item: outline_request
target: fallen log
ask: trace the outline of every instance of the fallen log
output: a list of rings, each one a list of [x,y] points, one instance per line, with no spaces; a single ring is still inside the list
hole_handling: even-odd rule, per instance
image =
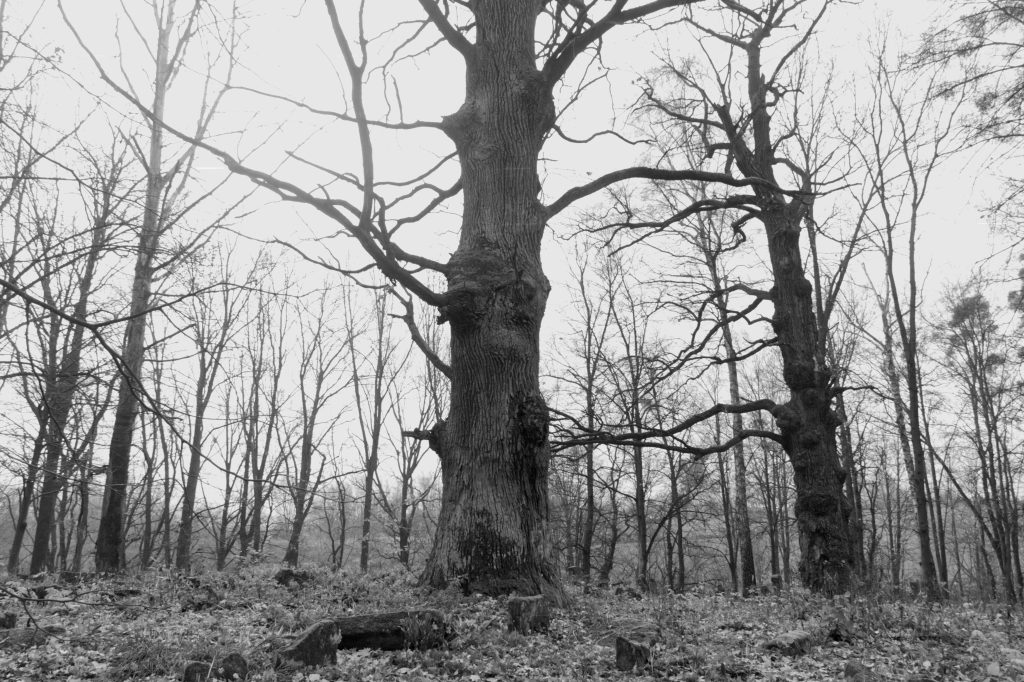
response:
[[[340,617],[319,622],[304,632],[290,645],[278,653],[279,661],[289,661],[316,666],[334,664],[338,649],[380,649],[384,650],[425,649],[441,647],[453,638],[453,634],[446,624],[443,614],[433,609],[425,609]]]
[[[337,626],[341,639],[338,649],[355,649],[370,648],[386,650],[419,649],[423,650],[444,646],[452,637],[452,633],[447,627],[442,613],[432,609],[423,609],[337,618],[333,619]]]

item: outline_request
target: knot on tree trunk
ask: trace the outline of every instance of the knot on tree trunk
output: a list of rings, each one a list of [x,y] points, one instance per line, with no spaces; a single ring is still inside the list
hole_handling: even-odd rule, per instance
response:
[[[476,117],[473,104],[466,101],[455,113],[442,117],[440,128],[456,145],[457,149],[461,149],[467,145],[470,139]]]
[[[440,460],[444,458],[444,437],[446,426],[446,420],[441,419],[429,430],[428,443],[429,447],[438,455]]]
[[[800,496],[795,505],[797,513],[807,513],[815,517],[819,517],[825,519],[830,518],[832,514],[836,511],[837,503],[836,499],[832,495],[825,493],[810,493],[805,495]]]
[[[772,409],[771,413],[775,420],[777,426],[784,437],[789,437],[801,427],[803,421],[797,411],[789,403],[778,405]]]
[[[550,88],[540,71],[535,68],[521,70],[516,74],[512,84],[512,90],[519,100],[522,111],[532,114],[533,121],[538,139],[542,139],[544,134],[553,127],[557,114]]]
[[[430,448],[442,459],[444,455],[444,443],[443,439],[446,427],[446,420],[442,419],[430,429],[414,429],[402,432],[404,436],[420,440],[426,440]]]
[[[517,411],[516,420],[519,426],[520,433],[525,443],[536,447],[544,444],[547,438],[550,419],[548,408],[542,396],[538,394],[533,394],[525,397],[519,402]]]
[[[447,303],[439,308],[438,323],[450,322],[466,331],[477,327],[480,321],[493,307],[496,292],[515,281],[515,274],[500,246],[481,236],[470,246],[460,248],[449,261]]]
[[[785,364],[783,370],[783,378],[786,385],[792,389],[800,390],[804,387],[814,387],[816,384],[816,374],[812,361],[796,361]],[[778,334],[778,327],[776,331]]]

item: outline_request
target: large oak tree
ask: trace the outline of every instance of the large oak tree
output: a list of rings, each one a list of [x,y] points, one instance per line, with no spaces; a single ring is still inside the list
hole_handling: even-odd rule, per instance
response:
[[[550,556],[548,537],[548,408],[539,388],[540,330],[550,286],[541,264],[541,244],[547,222],[576,202],[619,182],[637,178],[713,182],[735,187],[771,184],[758,177],[700,170],[628,167],[600,175],[543,204],[538,169],[545,144],[557,131],[558,105],[577,102],[580,83],[588,82],[586,67],[573,68],[579,60],[595,66],[599,47],[609,31],[661,14],[674,21],[693,0],[585,0],[547,2],[535,0],[418,1],[421,21],[396,21],[392,29],[371,39],[362,3],[343,18],[334,0],[323,0],[347,79],[344,110],[331,112],[278,94],[260,93],[291,104],[304,114],[323,116],[356,132],[361,167],[356,172],[342,160],[325,165],[291,152],[288,159],[323,174],[323,182],[302,180],[286,168],[270,173],[183,132],[173,122],[160,119],[162,127],[216,155],[231,169],[288,201],[309,205],[341,227],[335,235],[354,240],[386,279],[432,306],[450,331],[450,358],[447,362],[425,342],[412,317],[404,316],[415,342],[451,381],[449,416],[430,429],[408,434],[427,439],[440,458],[444,488],[435,539],[422,580],[439,588],[455,584],[468,591],[542,593],[558,601],[563,596]],[[455,112],[436,121],[407,121],[402,118],[396,64],[451,49],[464,65],[464,102]],[[375,134],[432,131],[442,133],[455,150],[410,181],[378,181]],[[423,223],[462,196],[457,247],[446,263],[410,252],[399,239],[402,228]],[[345,268],[337,255],[314,255],[291,243],[301,256],[356,279],[366,268]],[[379,93],[390,116],[373,119],[369,93]],[[105,73],[104,80],[140,108],[146,107]],[[438,274],[448,285],[440,292],[431,286]],[[453,160],[458,179],[444,181]],[[450,61],[436,77],[450,78]]]

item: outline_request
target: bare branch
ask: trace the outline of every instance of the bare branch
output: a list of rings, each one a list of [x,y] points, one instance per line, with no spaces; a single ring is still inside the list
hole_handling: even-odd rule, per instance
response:
[[[695,170],[680,170],[643,167],[633,167],[610,172],[590,182],[567,191],[544,210],[548,219],[556,215],[578,200],[602,190],[618,182],[631,179],[642,179],[666,181],[686,181],[710,183],[719,183],[735,187],[758,186],[775,191],[783,191],[772,182],[755,177],[739,178],[723,173]]]
[[[693,415],[670,428],[618,433],[614,433],[604,430],[584,431],[580,436],[557,442],[555,448],[560,449],[576,445],[598,444],[639,445],[655,447],[670,447],[664,443],[660,445],[649,441],[656,439],[678,438],[680,434],[709,419],[721,414],[740,414],[761,411],[767,411],[773,413],[778,410],[778,405],[773,400],[763,399],[756,401],[736,405],[720,403]],[[677,451],[693,453],[694,447],[684,444],[671,447]],[[771,437],[777,440],[781,437],[772,432]],[[551,410],[560,416],[568,416]]]
[[[442,360],[435,350],[425,340],[415,322],[413,308],[411,300],[402,297],[393,288],[389,287],[389,292],[403,304],[405,311],[405,315],[392,315],[404,321],[408,328],[412,339],[415,344],[423,353],[431,364],[446,377],[450,379],[452,371],[450,366]]]
[[[464,35],[452,25],[438,7],[433,0],[419,0],[420,4],[431,21],[449,44],[467,59],[473,58],[474,53],[474,47]]]

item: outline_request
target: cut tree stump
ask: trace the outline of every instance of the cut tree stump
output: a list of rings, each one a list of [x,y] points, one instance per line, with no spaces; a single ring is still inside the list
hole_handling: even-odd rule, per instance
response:
[[[508,629],[525,635],[535,632],[548,632],[551,618],[549,606],[541,594],[527,597],[511,597],[507,604],[509,616]]]
[[[391,650],[418,649],[422,650],[441,647],[453,637],[451,631],[447,628],[443,614],[432,609],[406,611],[341,617],[323,621],[311,627],[289,646],[279,652],[278,660],[317,666],[335,663],[335,654],[338,649],[374,649]]]
[[[651,659],[651,647],[649,641],[642,639],[628,639],[619,635],[616,639],[616,668],[621,671],[629,671],[637,668],[641,668],[649,663]]]

